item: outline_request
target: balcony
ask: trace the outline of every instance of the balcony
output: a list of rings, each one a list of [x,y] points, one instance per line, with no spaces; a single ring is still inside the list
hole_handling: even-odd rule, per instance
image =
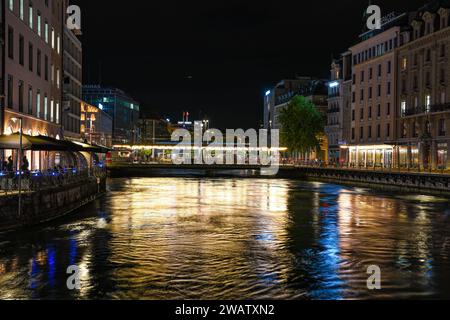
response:
[[[405,116],[412,116],[416,115],[433,113],[450,111],[450,103],[445,104],[433,105],[428,108],[426,106],[422,106],[414,108],[411,108],[407,110],[406,109]]]

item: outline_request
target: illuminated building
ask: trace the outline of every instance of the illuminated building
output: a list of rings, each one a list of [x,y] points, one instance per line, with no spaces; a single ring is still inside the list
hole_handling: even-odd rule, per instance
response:
[[[80,130],[83,140],[84,140],[91,144],[102,146],[111,147],[112,145],[112,124],[113,122],[112,117],[102,110],[95,106],[82,102],[81,105],[80,123],[81,121]]]
[[[352,54],[353,67],[352,72],[352,90],[351,127],[348,162],[351,166],[380,168],[384,167],[388,168],[393,166],[395,162],[394,156],[395,134],[396,80],[396,50],[401,44],[400,34],[403,26],[408,20],[408,16],[404,14],[385,21],[380,30],[369,30],[360,36],[361,41],[349,49]]]
[[[83,100],[92,105],[95,106],[104,111],[112,117],[113,121],[113,144],[134,144],[139,142],[138,122],[140,113],[140,104],[137,102],[120,89],[109,87],[103,87],[99,85],[87,85],[83,87]]]
[[[347,52],[341,55],[341,58],[333,61],[331,67],[331,79],[329,85],[327,120],[327,124],[325,128],[325,132],[327,136],[329,144],[328,153],[329,151],[329,161],[334,164],[347,163],[348,151],[345,147],[350,139],[351,111],[351,79],[352,75],[351,70],[351,53]]]
[[[450,67],[449,59],[450,53],[450,29],[449,25],[450,1],[437,1],[422,8],[415,14],[409,26],[401,35],[405,44],[398,49],[398,65],[399,73],[397,85],[399,89],[399,94],[397,98],[398,110],[398,122],[397,120],[399,166],[403,168],[444,169],[450,169],[450,83],[449,79]]]
[[[10,120],[19,117],[23,118],[24,133],[30,135],[43,135],[61,139],[63,135],[61,128],[61,92],[62,48],[63,0],[40,1],[10,0],[1,2],[5,5],[1,8],[3,29],[1,42],[5,45],[1,54],[4,54],[1,75],[3,84],[0,88],[0,94],[1,134],[11,134],[19,131],[19,122]],[[33,168],[37,168],[44,159],[44,154],[37,152],[27,152],[26,154]],[[13,151],[6,151],[7,156]]]
[[[139,128],[141,136],[141,144],[155,144],[162,141],[171,141],[171,136],[168,129],[169,121],[160,117],[156,115],[141,114],[141,118],[139,120]]]
[[[81,41],[76,37],[75,31],[70,30],[64,25],[63,48],[63,58],[64,81],[63,85],[64,95],[62,113],[62,124],[65,138],[72,140],[81,140],[80,127],[80,113],[82,94],[82,46]],[[68,1],[66,0],[66,6],[68,5]]]

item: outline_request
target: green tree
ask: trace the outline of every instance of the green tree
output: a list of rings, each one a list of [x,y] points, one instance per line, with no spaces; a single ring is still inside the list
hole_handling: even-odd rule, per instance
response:
[[[281,110],[279,120],[281,125],[280,136],[282,145],[288,148],[290,152],[308,153],[320,150],[321,140],[320,136],[324,134],[325,119],[324,115],[319,111],[313,103],[302,96],[295,96],[285,108]]]

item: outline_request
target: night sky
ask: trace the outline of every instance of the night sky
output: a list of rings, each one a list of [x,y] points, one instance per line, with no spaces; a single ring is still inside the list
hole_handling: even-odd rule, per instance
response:
[[[179,1],[128,0],[124,1],[90,0],[71,1],[81,7],[84,57],[84,83],[109,85],[121,88],[142,104],[141,108],[176,121],[181,120],[183,111],[190,111],[192,120],[197,120],[201,113],[208,115],[214,128],[258,128],[262,120],[264,92],[282,79],[302,75],[328,78],[332,55],[337,56],[357,41],[357,37],[363,26],[362,17],[369,0],[290,1],[286,0],[260,1],[235,0]],[[384,15],[392,11],[413,10],[427,2],[424,0],[371,1],[380,6]]]

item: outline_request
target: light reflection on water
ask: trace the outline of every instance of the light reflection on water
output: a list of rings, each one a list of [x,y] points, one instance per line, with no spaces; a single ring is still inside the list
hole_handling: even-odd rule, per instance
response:
[[[283,299],[434,298],[450,298],[450,228],[449,201],[441,198],[407,195],[386,195],[327,184],[282,180],[229,179],[140,178],[142,179],[111,179],[109,195],[64,220],[33,230],[0,235],[0,299],[74,298],[131,299]],[[73,293],[66,288],[66,267],[76,264],[81,270],[81,290]],[[378,264],[382,271],[382,291],[367,291],[367,267]]]

